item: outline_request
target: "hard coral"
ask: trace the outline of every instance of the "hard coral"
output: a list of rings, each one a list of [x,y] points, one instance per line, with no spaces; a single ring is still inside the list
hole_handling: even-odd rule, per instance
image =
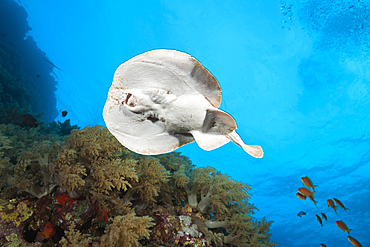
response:
[[[214,240],[213,233],[208,230],[204,223],[205,219],[202,215],[193,208],[188,205],[181,207],[176,206],[174,207],[170,206],[164,207],[151,205],[145,212],[150,216],[153,217],[156,224],[152,229],[149,241],[144,242],[145,246],[198,246],[213,246],[212,243],[220,244],[216,246],[222,246],[222,240],[217,242]]]
[[[5,221],[9,221],[14,223],[17,228],[22,222],[23,222],[27,220],[33,213],[32,209],[28,208],[27,204],[24,202],[19,202],[18,205],[15,205],[16,201],[15,199],[15,202],[7,202],[3,200],[0,201],[2,201],[0,207],[0,216],[1,220]]]
[[[0,199],[0,242],[1,246],[11,246],[16,243],[20,244],[15,246],[27,245],[23,239],[23,231],[26,221],[31,217],[33,213],[32,209],[28,207],[27,203],[23,201],[11,200],[6,200]]]

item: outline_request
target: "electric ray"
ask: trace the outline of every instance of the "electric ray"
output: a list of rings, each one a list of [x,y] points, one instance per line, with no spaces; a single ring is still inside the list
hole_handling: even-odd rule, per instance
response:
[[[114,75],[113,83],[109,90],[108,97],[103,112],[103,116],[108,129],[118,140],[122,145],[139,154],[151,155],[167,153],[195,140],[201,148],[208,151],[219,147],[231,141],[243,148],[246,152],[254,157],[259,158],[263,156],[262,147],[255,145],[246,145],[235,131],[237,127],[234,119],[228,114],[218,109],[221,102],[221,89],[215,77],[194,58],[185,53],[173,50],[158,49],[146,52],[132,58],[119,66]]]

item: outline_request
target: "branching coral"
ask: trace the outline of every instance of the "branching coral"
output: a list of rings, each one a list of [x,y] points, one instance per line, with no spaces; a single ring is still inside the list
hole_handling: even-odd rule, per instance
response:
[[[154,201],[158,195],[161,187],[168,179],[169,173],[159,162],[155,157],[143,157],[132,153],[125,148],[109,133],[107,129],[99,126],[94,127],[87,127],[81,130],[73,130],[71,134],[65,141],[54,160],[49,161],[49,170],[63,190],[68,191],[71,197],[77,198],[82,195],[87,196],[91,201],[99,203],[100,207],[106,211],[109,209],[118,212],[127,211],[127,203],[133,203],[138,212],[142,209],[151,201]]]
[[[65,232],[66,238],[63,237],[59,243],[60,243],[62,247],[73,247],[77,246],[82,247],[88,247],[92,243],[92,239],[89,234],[81,234],[80,231],[75,229],[75,224],[71,224],[68,230],[68,231]]]
[[[34,128],[26,129],[16,126],[10,124],[6,125],[2,124],[0,127],[0,135],[3,141],[2,144],[2,155],[1,162],[2,168],[0,171],[0,181],[10,184],[14,187],[17,187],[19,191],[26,191],[39,198],[48,193],[57,185],[52,181],[48,172],[46,171],[48,166],[39,161],[46,154],[51,153],[55,153],[57,148],[60,144],[61,137],[53,134],[43,134],[41,126]]]
[[[183,188],[185,184],[186,184],[191,180],[185,175],[185,171],[193,168],[194,167],[188,157],[180,155],[180,153],[176,152],[172,152],[165,154],[156,156],[160,161],[160,162],[170,173],[169,182],[163,185],[160,192],[162,192],[159,196],[159,200],[167,204],[171,204],[175,201],[177,205],[180,205],[187,200],[187,195],[184,189],[178,189]]]
[[[152,157],[148,157],[142,158],[142,157],[137,159],[138,161],[135,166],[138,176],[138,180],[133,182],[131,187],[124,196],[124,202],[132,201],[135,205],[138,211],[139,211],[147,206],[149,202],[154,202],[156,197],[158,197],[160,189],[168,181],[169,173],[164,167],[160,164],[158,159]]]
[[[151,222],[152,218],[148,217],[149,216],[137,217],[134,213],[130,213],[123,216],[119,216],[115,217],[112,224],[108,226],[100,240],[101,242],[99,246],[116,246],[129,247],[140,246],[138,241],[142,238],[149,238],[150,232],[149,228],[155,224]]]
[[[121,202],[115,202],[119,200],[118,192],[127,190],[131,186],[130,183],[139,179],[134,168],[136,161],[129,159],[124,159],[128,151],[118,143],[109,133],[106,129],[99,126],[87,127],[81,130],[73,130],[71,134],[65,141],[54,160],[49,161],[49,170],[63,190],[67,191],[72,198],[77,198],[82,195],[87,196],[92,201],[97,201],[103,209],[109,208],[107,203],[114,207],[121,205]]]
[[[250,215],[254,213],[255,208],[254,205],[248,203],[250,196],[249,191],[250,187],[243,183],[233,180],[229,177],[218,172],[213,168],[209,167],[199,168],[194,168],[184,164],[178,170],[174,172],[173,177],[178,190],[185,189],[188,204],[198,210],[203,214],[211,213],[214,218],[204,221],[205,225],[210,229],[223,228],[227,231],[223,238],[223,244],[231,244],[237,246],[272,246],[276,243],[269,242],[267,232],[272,222],[263,222],[254,221]],[[264,226],[261,231],[257,231],[259,224]],[[217,239],[213,242],[219,241],[219,236]],[[259,245],[255,245],[258,241]]]
[[[220,213],[224,213],[228,211],[228,206],[237,203],[241,203],[248,200],[250,196],[248,193],[249,186],[240,182],[234,181],[227,176],[221,174],[211,167],[184,169],[182,167],[174,175],[177,179],[178,177],[177,186],[184,188],[188,197],[188,204],[191,206],[196,207],[203,213],[208,213],[211,209],[216,212]]]

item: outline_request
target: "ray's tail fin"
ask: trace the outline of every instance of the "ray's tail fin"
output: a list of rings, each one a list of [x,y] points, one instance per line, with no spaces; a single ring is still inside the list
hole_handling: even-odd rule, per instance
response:
[[[256,145],[246,145],[245,143],[243,147],[244,151],[245,151],[252,156],[256,158],[262,158],[264,154],[262,148],[260,146]]]
[[[235,130],[230,133],[226,135],[230,140],[239,146],[243,148],[243,150],[252,156],[256,158],[262,158],[264,154],[262,149],[260,146],[256,145],[246,145],[235,131]]]

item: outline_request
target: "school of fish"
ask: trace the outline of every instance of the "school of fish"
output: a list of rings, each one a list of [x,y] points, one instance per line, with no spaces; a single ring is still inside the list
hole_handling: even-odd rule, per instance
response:
[[[306,200],[308,198],[314,203],[317,208],[317,202],[314,198],[315,188],[319,186],[313,184],[311,180],[308,176],[306,176],[301,178],[304,187],[299,188],[297,193],[296,194],[297,197],[302,200]],[[347,238],[355,247],[362,247],[362,246],[359,241],[358,241],[354,238],[350,236],[350,232],[353,229],[349,229],[343,221],[339,220],[336,223],[336,224],[340,230],[347,232],[348,235]],[[338,207],[343,209],[345,211],[350,210],[344,206],[344,204],[338,199],[334,198],[332,199],[328,199],[327,201],[328,207],[331,207],[334,211],[336,215],[338,215],[337,210]],[[322,218],[323,219],[324,219],[326,223],[328,219],[325,213],[321,212],[321,218],[319,214],[317,214],[315,216],[320,225],[324,227]],[[302,211],[298,213],[299,218],[300,217],[307,214],[306,213]],[[320,244],[320,247],[326,247],[326,245],[324,244]]]

